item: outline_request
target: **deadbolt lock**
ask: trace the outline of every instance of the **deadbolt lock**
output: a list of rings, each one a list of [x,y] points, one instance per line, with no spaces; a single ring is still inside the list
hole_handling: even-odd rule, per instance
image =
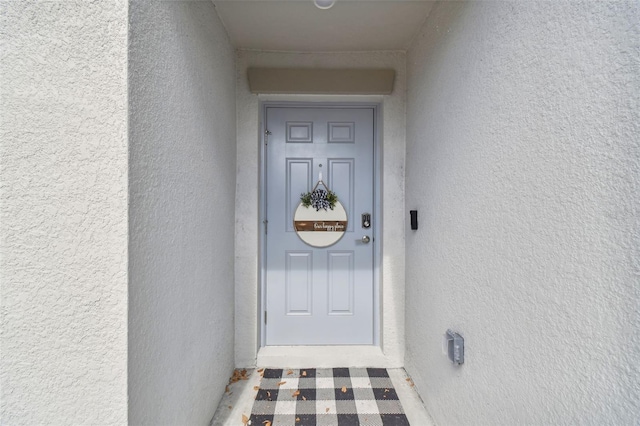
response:
[[[369,229],[371,226],[371,214],[367,213],[363,213],[365,214],[362,214],[362,228],[367,229]]]

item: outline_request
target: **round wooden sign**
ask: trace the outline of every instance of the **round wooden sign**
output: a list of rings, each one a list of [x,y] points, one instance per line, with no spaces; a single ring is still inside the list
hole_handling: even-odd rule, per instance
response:
[[[327,210],[321,209],[317,211],[312,207],[305,207],[300,202],[294,214],[294,228],[298,236],[308,245],[319,248],[331,246],[340,240],[346,231],[347,223],[347,214],[341,203],[337,201],[333,210],[329,209]]]

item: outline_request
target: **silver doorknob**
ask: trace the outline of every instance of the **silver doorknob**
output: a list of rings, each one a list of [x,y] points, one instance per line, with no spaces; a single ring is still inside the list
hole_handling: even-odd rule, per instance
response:
[[[362,242],[365,243],[365,244],[370,242],[370,237],[365,235],[366,236],[362,237]]]

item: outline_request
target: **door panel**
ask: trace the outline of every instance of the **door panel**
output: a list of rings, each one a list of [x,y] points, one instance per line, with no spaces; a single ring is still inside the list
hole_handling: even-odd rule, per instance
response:
[[[266,107],[266,126],[270,133],[266,149],[266,219],[269,223],[266,238],[266,345],[281,345],[372,344],[374,340],[373,229],[363,229],[360,218],[363,213],[373,213],[374,175],[374,108],[280,107]],[[334,245],[324,248],[311,247],[300,240],[293,227],[293,214],[300,201],[300,194],[312,190],[318,180],[320,171],[327,186],[337,194],[348,215],[348,223],[344,236]],[[372,239],[369,243],[362,242],[365,234]]]
[[[304,252],[292,252],[290,251],[286,253],[286,285],[287,315],[311,315],[312,297],[312,252],[308,251]]]
[[[309,158],[286,158],[286,193],[285,222],[284,226],[288,232],[295,232],[293,224],[294,222],[294,212],[300,201],[300,194],[307,191],[310,186],[314,185],[312,176],[313,164],[313,159]]]
[[[355,211],[354,200],[355,174],[355,161],[354,157],[349,159],[330,159],[327,161],[328,165],[328,182],[331,182],[331,190],[340,195],[339,199],[347,212],[351,212]],[[349,219],[347,226],[347,231],[354,231],[354,221]]]
[[[328,256],[328,273],[329,307],[328,311],[330,315],[353,315],[354,311],[353,307],[354,279],[354,252],[341,252],[329,251]]]

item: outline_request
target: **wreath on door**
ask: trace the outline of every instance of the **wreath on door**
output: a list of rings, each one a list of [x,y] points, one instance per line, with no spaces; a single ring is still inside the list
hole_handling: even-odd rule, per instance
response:
[[[294,213],[294,228],[298,236],[307,244],[313,247],[327,247],[334,244],[341,239],[346,230],[348,220],[346,211],[340,202],[336,193],[330,190],[322,180],[321,173],[318,181],[312,190],[301,194],[300,201]]]
[[[327,209],[334,210],[335,206],[338,201],[338,197],[334,192],[327,188],[323,181],[319,180],[313,190],[306,193],[302,193],[300,198],[302,206],[315,208],[317,212],[322,209],[327,210]],[[324,189],[318,187],[319,185],[323,185]]]

